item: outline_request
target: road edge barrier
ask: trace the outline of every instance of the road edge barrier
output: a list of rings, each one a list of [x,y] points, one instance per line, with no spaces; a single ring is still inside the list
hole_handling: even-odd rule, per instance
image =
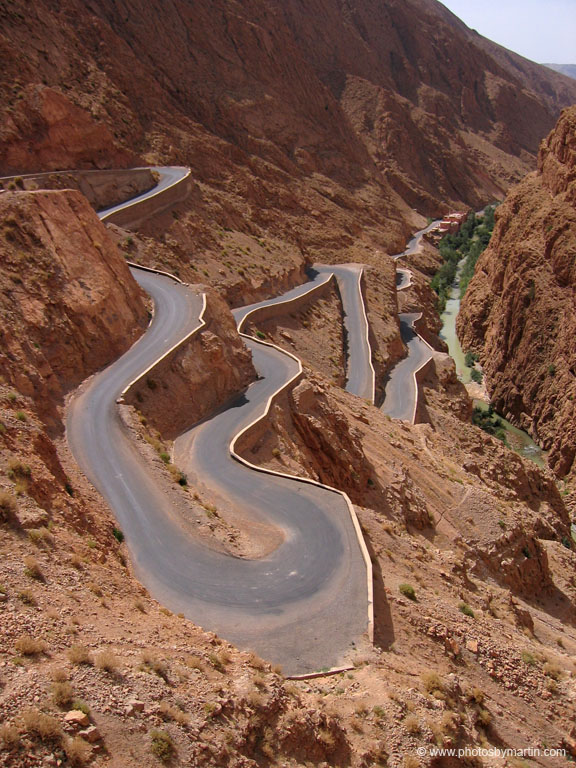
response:
[[[128,201],[120,207],[107,213],[105,212],[98,213],[98,216],[103,223],[116,223],[113,218],[115,216],[120,216],[126,212],[148,203],[156,198],[163,197],[169,192],[182,185],[187,186],[192,172],[191,168],[186,168],[186,172],[184,176],[180,177],[164,188],[153,193],[133,200],[132,202]],[[186,198],[188,194],[188,190],[185,191],[181,198],[171,200],[162,205],[155,211],[147,217],[161,213],[166,210],[174,204],[180,202]],[[118,223],[117,226],[128,228],[138,226],[142,220],[137,218],[131,221]],[[148,166],[151,171],[157,170],[158,167]],[[182,165],[182,170],[186,167]]]
[[[372,404],[375,404],[376,389],[376,372],[373,364],[372,355],[372,346],[370,340],[370,322],[369,324],[363,285],[363,281],[365,273],[365,267],[361,267],[358,277],[358,288],[365,324],[365,337],[368,350],[368,357],[370,366],[372,373],[372,391],[371,400]]]
[[[415,388],[415,400],[411,424],[416,425],[416,416],[420,402],[421,394],[417,374],[433,360],[433,355],[435,351],[431,345],[423,338],[416,328],[416,324],[423,316],[423,312],[420,312],[418,317],[412,321],[411,326],[414,332],[423,343],[431,350],[432,354],[421,366],[413,372],[413,376]]]
[[[124,404],[126,396],[130,390],[147,376],[161,363],[168,357],[177,351],[206,326],[206,322],[204,318],[207,307],[207,294],[202,292],[202,308],[198,318],[199,323],[196,327],[164,353],[142,372],[125,386],[120,395],[116,400],[117,404]],[[153,268],[143,267],[134,263],[128,262],[129,266],[170,278],[182,285],[187,286],[179,278],[167,272]]]
[[[238,432],[232,439],[229,445],[230,455],[237,461],[255,471],[305,483],[342,495],[346,503],[360,549],[365,563],[367,576],[368,626],[367,631],[369,640],[373,645],[374,639],[374,611],[372,563],[355,509],[347,493],[341,490],[308,478],[288,474],[256,465],[246,459],[236,452],[235,447],[239,439],[260,422],[268,417],[272,404],[282,392],[287,390],[302,378],[304,372],[301,360],[297,356],[273,343],[262,340],[248,334],[242,330],[248,318],[253,314],[259,311],[263,307],[256,307],[241,319],[237,326],[239,335],[256,343],[273,348],[295,360],[298,365],[297,373],[270,395],[263,413]],[[300,299],[325,287],[327,283],[336,277],[332,272],[321,284],[312,287],[306,294],[271,305],[266,305],[275,307],[293,303],[296,299]]]

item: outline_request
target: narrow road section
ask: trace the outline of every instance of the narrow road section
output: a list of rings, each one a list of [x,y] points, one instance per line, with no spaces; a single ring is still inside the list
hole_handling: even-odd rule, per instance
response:
[[[381,406],[381,410],[392,418],[400,420],[405,420],[414,423],[418,400],[418,387],[415,373],[433,357],[433,350],[419,335],[415,328],[415,322],[422,317],[421,313],[399,313],[399,318],[401,338],[407,349],[407,356],[396,364],[390,373],[385,388],[384,400]],[[405,256],[416,252],[424,235],[436,226],[437,222],[432,222],[425,228],[415,233],[409,241],[405,250],[393,257],[396,261]],[[409,288],[412,283],[412,273],[406,268],[397,267],[396,274],[396,292]]]

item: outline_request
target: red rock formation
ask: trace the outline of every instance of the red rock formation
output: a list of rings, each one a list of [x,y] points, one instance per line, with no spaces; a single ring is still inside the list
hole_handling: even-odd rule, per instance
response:
[[[563,112],[557,127],[542,144],[537,173],[532,174],[513,190],[497,212],[497,222],[491,244],[481,257],[465,297],[458,320],[458,332],[464,347],[479,351],[493,402],[498,410],[531,433],[543,447],[550,450],[550,464],[560,476],[574,471],[576,436],[574,402],[576,398],[576,300],[576,106]]]
[[[206,326],[172,354],[156,366],[147,376],[132,387],[126,395],[126,401],[137,408],[146,418],[149,423],[161,432],[163,437],[172,439],[192,425],[213,412],[235,394],[245,389],[256,376],[250,353],[237,332],[235,322],[225,302],[211,291],[208,295],[205,317]]]
[[[559,107],[576,100],[576,82],[489,43],[467,28],[435,0],[338,0],[226,2],[222,0],[154,4],[146,0],[131,0],[121,5],[111,0],[66,0],[58,4],[40,0],[31,8],[21,0],[0,3],[2,71],[0,81],[2,136],[7,145],[0,168],[26,170],[35,162],[46,166],[124,164],[130,151],[145,154],[151,160],[191,163],[197,179],[215,188],[224,185],[229,196],[249,199],[261,219],[260,209],[282,210],[285,219],[304,206],[300,219],[310,217],[319,204],[301,205],[309,196],[327,203],[326,215],[344,212],[350,232],[358,229],[358,208],[372,211],[372,223],[409,215],[391,189],[420,210],[434,211],[447,201],[475,204],[499,194],[530,167],[540,137],[551,128]],[[44,106],[34,108],[34,99],[49,100]]]
[[[35,192],[5,192],[0,197],[0,251],[2,299],[0,305],[0,365],[5,380],[23,396],[35,398],[42,415],[54,415],[54,409],[64,393],[126,350],[146,326],[147,316],[142,293],[131,276],[123,257],[84,197],[76,191],[41,191]]]

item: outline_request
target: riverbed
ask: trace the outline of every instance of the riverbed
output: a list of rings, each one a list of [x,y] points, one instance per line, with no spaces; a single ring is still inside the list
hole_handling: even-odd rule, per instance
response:
[[[447,301],[445,309],[441,316],[442,326],[439,337],[447,343],[449,354],[454,360],[458,377],[464,384],[470,386],[471,380],[471,369],[465,365],[465,355],[460,344],[456,331],[456,321],[460,308],[460,279],[465,259],[459,262],[454,282]],[[499,414],[497,414],[502,423],[502,427],[506,430],[506,443],[519,454],[534,461],[537,465],[542,467],[546,465],[546,455],[527,433],[519,429]],[[473,399],[474,406],[487,410],[489,405],[485,400]]]

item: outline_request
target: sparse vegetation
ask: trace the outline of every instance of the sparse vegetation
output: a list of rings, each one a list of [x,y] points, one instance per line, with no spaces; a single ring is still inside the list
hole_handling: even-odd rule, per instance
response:
[[[20,744],[20,731],[12,724],[4,723],[0,725],[0,743],[5,750],[13,750],[18,748]]]
[[[24,634],[17,638],[14,643],[15,650],[20,654],[24,656],[34,656],[43,653],[46,649],[46,643],[42,640],[35,638],[29,634]]]
[[[534,666],[538,663],[535,657],[531,652],[524,650],[521,654],[521,658],[524,663],[529,666]]]
[[[165,731],[154,729],[150,732],[151,746],[151,752],[164,763],[171,759],[175,751],[174,745],[172,739],[169,734]]]
[[[404,726],[410,735],[415,735],[421,732],[421,728],[420,722],[417,716],[413,715],[409,715],[404,721]]]
[[[50,691],[52,699],[56,705],[63,708],[68,706],[72,702],[73,694],[73,689],[70,683],[66,681],[57,681],[52,684]]]
[[[162,701],[159,706],[159,712],[161,717],[165,720],[171,720],[181,725],[186,726],[190,720],[190,716],[180,708],[165,701]]]
[[[97,668],[111,673],[117,671],[120,665],[120,662],[116,655],[110,650],[106,649],[95,655],[94,660],[94,664]]]
[[[21,716],[24,731],[28,734],[35,737],[44,742],[52,742],[60,740],[62,733],[61,725],[57,719],[50,715],[46,714],[35,708],[29,708],[24,711]]]
[[[67,656],[72,664],[77,665],[85,664],[88,665],[93,663],[88,649],[85,645],[74,644],[68,649]]]
[[[444,685],[441,678],[437,672],[431,670],[422,674],[421,678],[426,692],[430,693],[434,695],[439,692],[442,693],[444,689]]]
[[[115,527],[114,527],[112,531],[112,533],[115,539],[120,543],[124,542],[124,533],[119,529]]]
[[[472,419],[472,423],[479,427],[487,433],[496,437],[506,443],[506,433],[502,419],[495,414],[492,404],[490,404],[487,409],[478,406],[473,409]]]
[[[76,737],[64,739],[63,748],[71,765],[76,766],[83,766],[89,761],[92,753],[92,748],[85,740],[78,736],[74,736]]]
[[[471,618],[475,618],[475,614],[471,607],[466,603],[465,602],[461,602],[458,607],[459,611],[465,615]]]
[[[7,522],[11,522],[14,518],[18,509],[18,504],[16,498],[11,494],[2,490],[0,493],[0,523]]]
[[[403,583],[399,585],[399,590],[402,595],[413,601],[416,601],[416,593],[414,588],[411,584]]]
[[[168,677],[168,666],[166,662],[158,657],[153,653],[149,651],[145,651],[142,655],[142,661],[141,670],[156,674],[164,680],[167,681]]]

